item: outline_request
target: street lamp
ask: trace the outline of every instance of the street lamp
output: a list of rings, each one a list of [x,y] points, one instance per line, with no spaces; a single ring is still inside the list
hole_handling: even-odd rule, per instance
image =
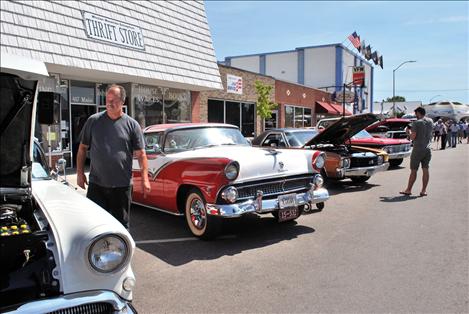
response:
[[[429,104],[432,103],[432,100],[437,97],[441,97],[443,95],[436,95],[434,96],[430,99]]]
[[[413,60],[409,60],[401,63],[398,67],[393,70],[393,113],[394,117],[396,117],[395,102],[395,72],[402,66],[407,63],[413,63],[418,61]]]

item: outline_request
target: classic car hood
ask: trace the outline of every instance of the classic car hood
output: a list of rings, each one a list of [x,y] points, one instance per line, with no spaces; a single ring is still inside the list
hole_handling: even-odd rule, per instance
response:
[[[278,176],[285,176],[309,173],[313,173],[312,164],[312,155],[315,151],[297,150],[265,149],[247,146],[218,146],[168,155],[175,159],[206,158],[228,158],[240,164],[240,172],[235,182],[242,182],[267,178]]]
[[[392,119],[387,119],[373,124],[367,127],[366,130],[370,132],[376,132],[376,129],[381,126],[386,126],[391,128],[394,130],[404,130],[405,127],[411,123],[411,119],[395,118],[390,118]]]
[[[367,145],[386,146],[391,145],[408,144],[411,142],[406,139],[399,139],[385,138],[381,138],[371,137],[373,138],[369,138],[351,139],[351,143],[355,145],[360,145],[362,144]]]
[[[31,165],[32,133],[34,122],[37,91],[36,92],[37,80],[48,75],[45,64],[39,61],[12,55],[3,52],[0,61],[1,68],[0,79],[0,147],[2,148],[0,152],[0,186],[14,188],[26,188],[30,186],[31,179],[30,168]]]
[[[378,120],[375,114],[363,114],[359,115],[344,117],[336,121],[313,138],[307,142],[304,146],[308,146],[320,144],[343,144],[347,140],[360,131]]]
[[[39,180],[32,182],[33,195],[47,218],[53,232],[56,243],[55,247],[58,251],[57,262],[61,279],[62,291],[66,293],[106,288],[117,292],[125,298],[129,298],[129,294],[122,290],[122,283],[118,278],[124,277],[121,273],[133,274],[129,266],[116,273],[102,274],[92,271],[87,259],[87,251],[92,239],[104,233],[114,233],[120,235],[128,241],[129,248],[132,256],[135,247],[135,243],[125,228],[112,216],[93,202],[78,193],[72,192],[71,188],[54,180]]]

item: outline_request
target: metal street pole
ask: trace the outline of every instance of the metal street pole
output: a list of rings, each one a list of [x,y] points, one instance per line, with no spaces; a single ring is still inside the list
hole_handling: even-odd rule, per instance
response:
[[[346,84],[344,82],[343,88],[343,92],[342,90],[343,94],[343,117],[345,117],[345,92]]]
[[[402,66],[407,63],[411,63],[418,62],[415,60],[409,60],[401,63],[398,67],[393,70],[393,116],[396,117],[395,99],[395,72]]]

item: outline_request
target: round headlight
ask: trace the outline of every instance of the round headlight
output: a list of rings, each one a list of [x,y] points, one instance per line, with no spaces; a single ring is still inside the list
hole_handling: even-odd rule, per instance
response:
[[[316,188],[318,188],[322,187],[324,183],[324,179],[323,179],[322,175],[318,174],[314,177],[313,181],[313,185],[314,184]]]
[[[319,169],[323,168],[325,163],[325,159],[323,155],[319,155],[316,159],[315,162],[315,166],[318,170]]]
[[[129,252],[126,242],[120,237],[116,235],[106,235],[95,240],[89,248],[88,257],[90,264],[97,272],[108,273],[116,271],[123,267],[127,260]]]
[[[236,201],[238,197],[238,192],[236,188],[232,186],[231,186],[229,187],[228,187],[224,190],[223,191],[221,195],[223,199],[227,201],[228,202],[232,203],[236,202]]]
[[[378,158],[378,165],[382,164],[384,160],[383,156],[379,155]]]
[[[350,159],[348,158],[344,158],[342,159],[343,165],[344,168],[349,168],[350,166]]]
[[[226,166],[224,171],[225,173],[225,177],[229,180],[234,180],[237,178],[239,171],[239,166],[237,162],[232,162]]]

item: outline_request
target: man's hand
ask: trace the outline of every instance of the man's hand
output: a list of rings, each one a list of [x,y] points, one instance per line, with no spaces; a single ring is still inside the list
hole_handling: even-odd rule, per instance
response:
[[[88,182],[85,174],[83,173],[77,173],[77,183],[80,188],[85,189],[85,185],[88,185]]]
[[[143,177],[142,184],[142,189],[144,198],[146,198],[147,194],[149,194],[151,191],[151,186],[148,177],[144,178]]]

